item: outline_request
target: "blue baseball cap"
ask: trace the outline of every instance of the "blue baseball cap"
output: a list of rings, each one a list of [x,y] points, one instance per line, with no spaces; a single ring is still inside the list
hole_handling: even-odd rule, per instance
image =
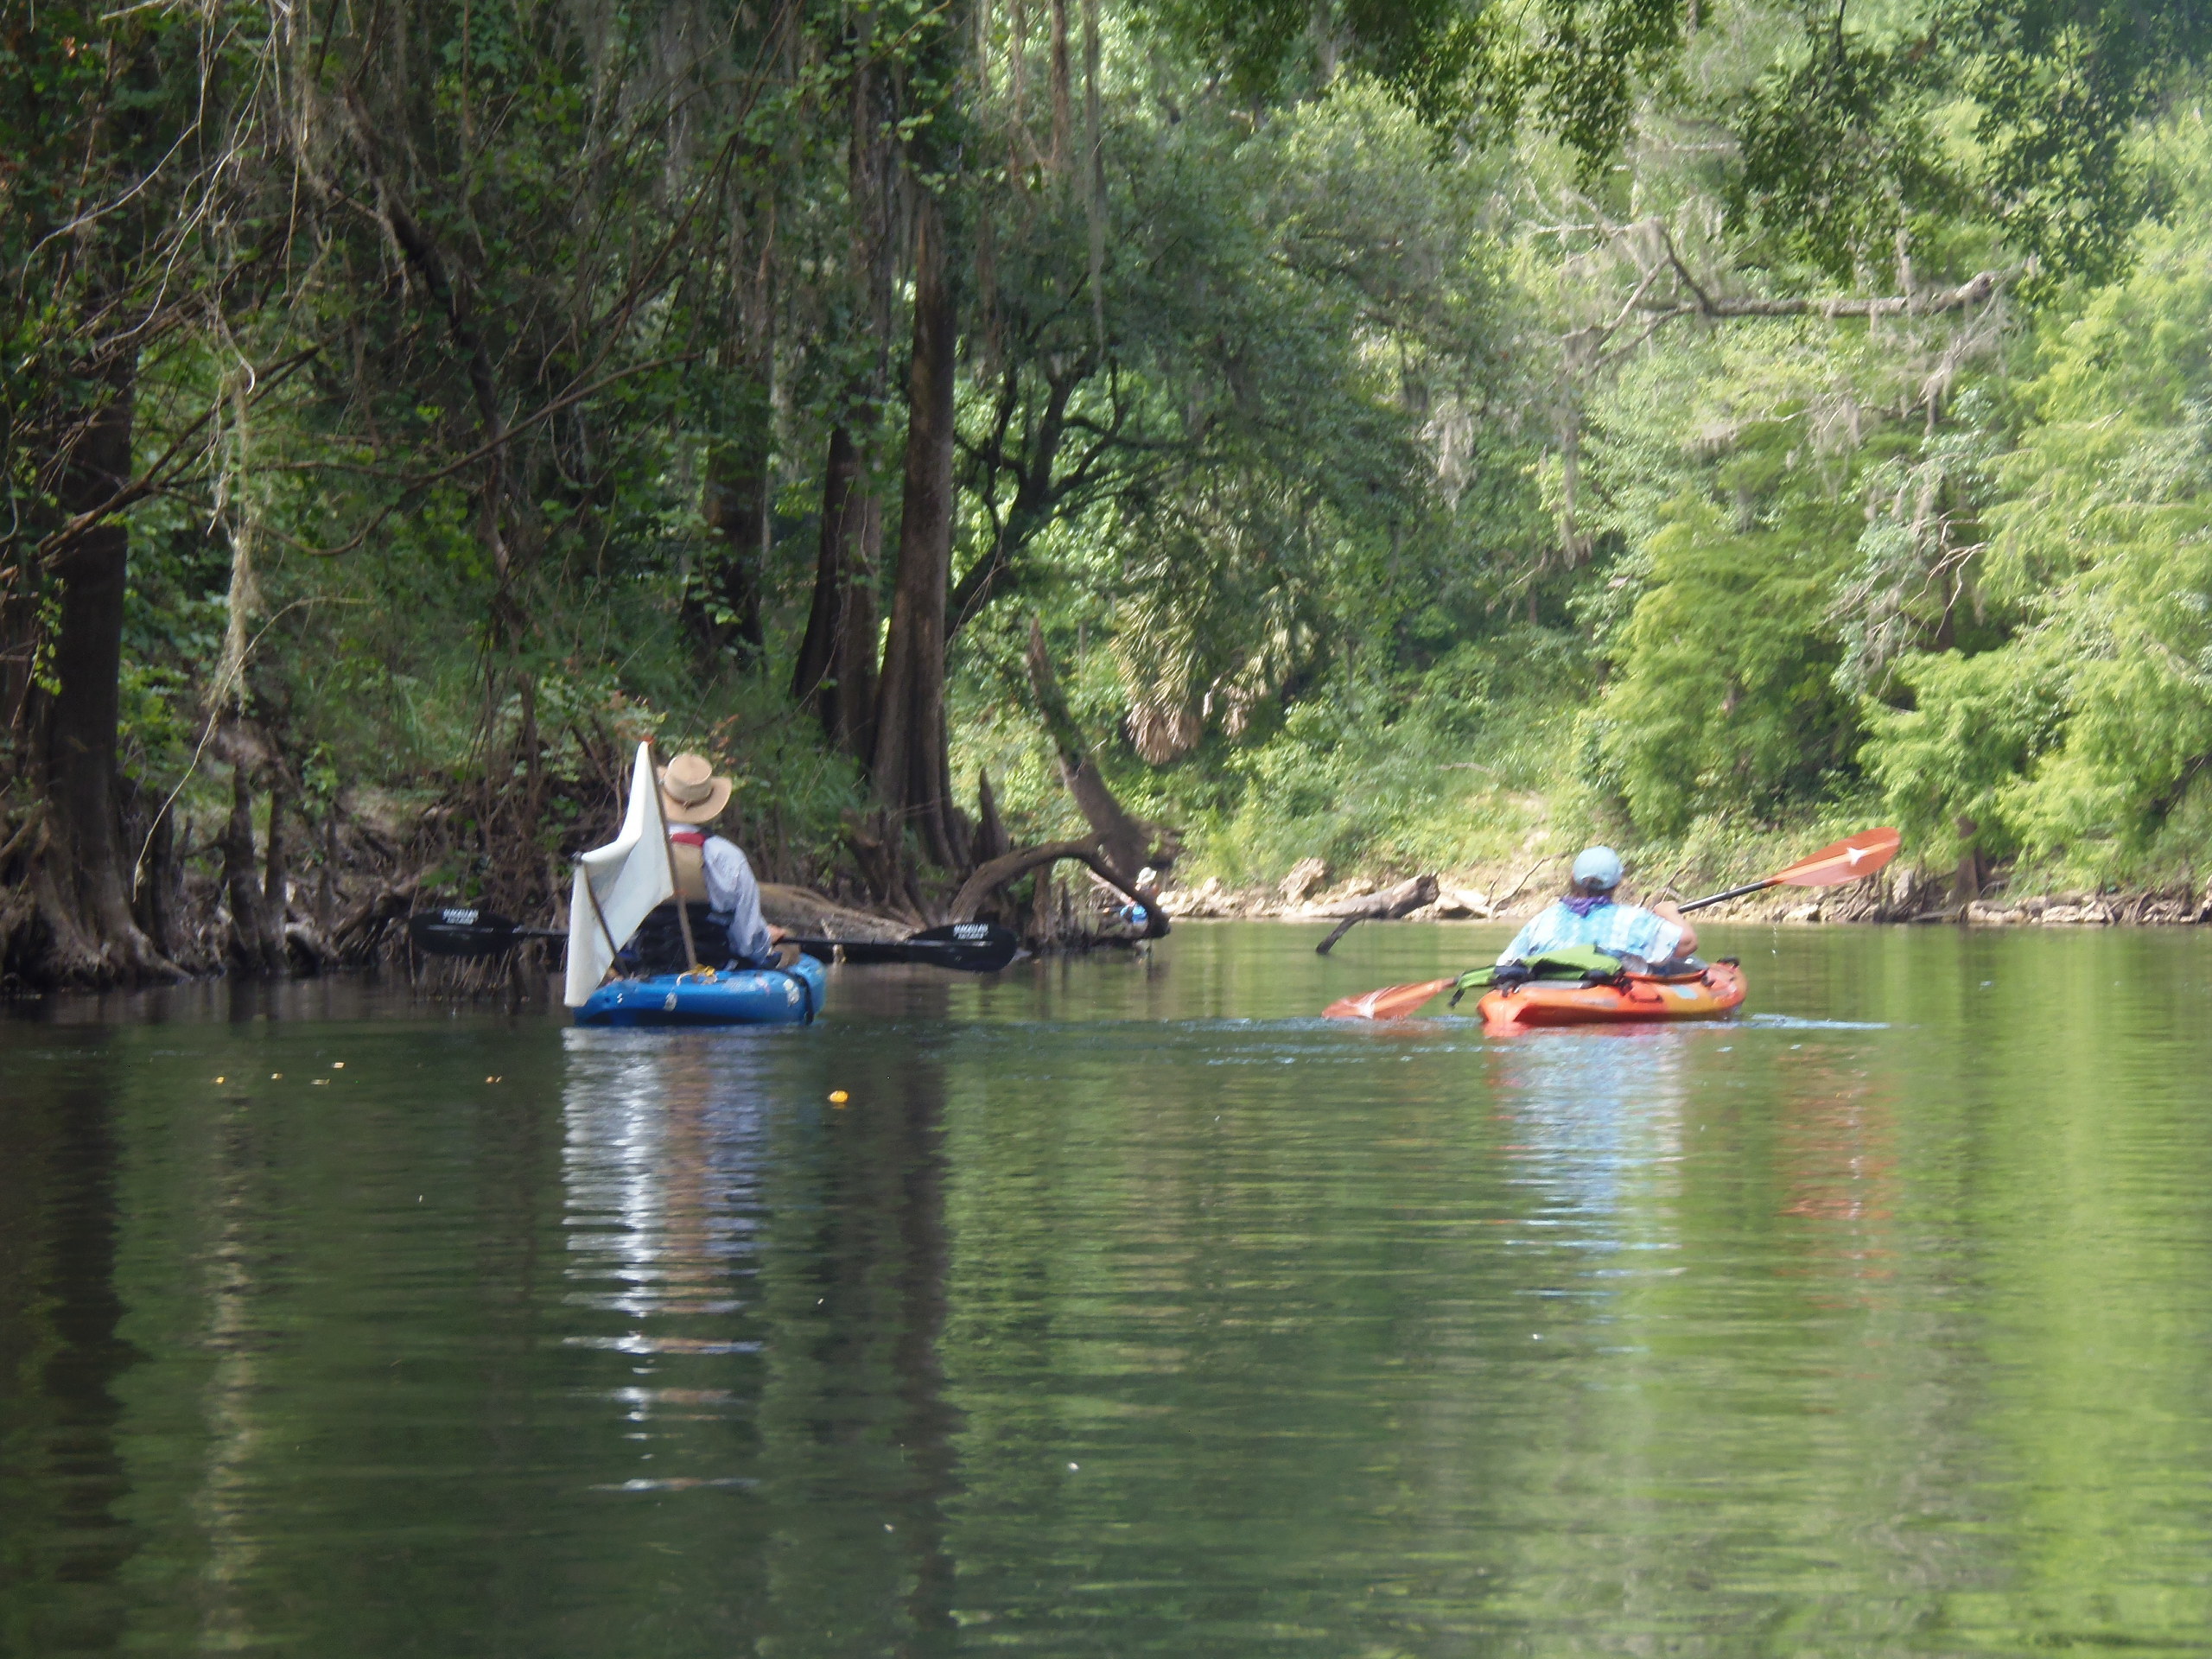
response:
[[[1622,862],[1618,854],[1610,847],[1597,845],[1585,849],[1574,860],[1572,873],[1574,882],[1601,891],[1610,891],[1618,885],[1624,874]]]

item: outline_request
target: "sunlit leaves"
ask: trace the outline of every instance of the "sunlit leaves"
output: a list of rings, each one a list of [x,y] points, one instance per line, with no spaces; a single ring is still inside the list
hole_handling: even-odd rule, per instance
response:
[[[1996,651],[1905,669],[1913,706],[1878,718],[1869,762],[1899,809],[1930,821],[1963,815],[1986,823],[1999,843],[2095,871],[2150,846],[2197,782],[2212,753],[2212,370],[2203,342],[2212,329],[2212,287],[2202,224],[2194,215],[2144,234],[2128,280],[2088,295],[2076,316],[2049,327],[2040,372],[2024,393],[2036,418],[2001,469],[2003,499],[1992,508],[1991,587],[2029,619],[2019,637]],[[2177,127],[2181,175],[2202,181],[2204,137],[2194,118]]]

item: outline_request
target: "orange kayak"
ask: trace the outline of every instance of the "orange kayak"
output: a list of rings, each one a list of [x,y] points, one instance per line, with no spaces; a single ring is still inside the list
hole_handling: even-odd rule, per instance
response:
[[[1513,989],[1493,989],[1481,999],[1478,1008],[1493,1033],[1544,1027],[1713,1019],[1734,1010],[1745,999],[1746,986],[1741,969],[1732,962],[1715,963],[1697,974],[1675,977],[1629,976],[1624,985],[1574,985],[1532,981]]]

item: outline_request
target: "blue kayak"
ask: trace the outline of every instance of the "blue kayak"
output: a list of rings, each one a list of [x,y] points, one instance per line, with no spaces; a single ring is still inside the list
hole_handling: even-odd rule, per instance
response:
[[[826,976],[823,965],[803,955],[790,968],[657,976],[614,981],[601,987],[575,1014],[580,1026],[646,1027],[809,1024],[819,1009]]]

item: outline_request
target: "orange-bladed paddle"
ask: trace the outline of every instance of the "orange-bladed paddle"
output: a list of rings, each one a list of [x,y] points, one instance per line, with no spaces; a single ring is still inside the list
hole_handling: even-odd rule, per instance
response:
[[[1678,907],[1684,914],[1778,886],[1826,887],[1856,880],[1875,874],[1894,858],[1902,838],[1893,827],[1866,830],[1830,845],[1764,879],[1682,904]],[[1406,1017],[1438,994],[1456,983],[1456,976],[1427,982],[1389,986],[1338,1000],[1323,1010],[1325,1017],[1392,1020]]]
[[[1763,880],[1682,904],[1678,907],[1684,914],[1777,886],[1822,887],[1844,884],[1870,876],[1885,866],[1897,853],[1901,837],[1894,828],[1879,828],[1861,832],[1833,844]]]
[[[1421,982],[1388,986],[1332,1002],[1324,1011],[1325,1017],[1392,1020],[1405,1017],[1427,1001],[1456,983],[1456,976]]]

